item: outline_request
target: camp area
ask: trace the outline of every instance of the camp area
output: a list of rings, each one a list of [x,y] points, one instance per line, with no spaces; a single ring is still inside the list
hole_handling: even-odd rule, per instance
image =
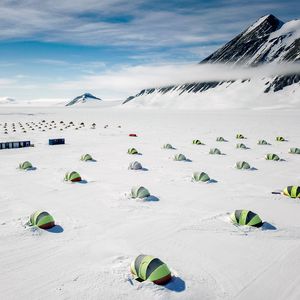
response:
[[[0,191],[0,300],[51,299],[166,300],[297,299],[300,292],[300,179],[299,175],[300,157],[297,151],[300,147],[299,122],[299,111],[283,110],[206,111],[167,108],[135,109],[121,107],[82,107],[0,107],[0,142],[29,142],[35,146],[0,150],[1,172]],[[64,144],[49,145],[49,140],[64,139]],[[276,136],[283,136],[286,141],[277,141]]]

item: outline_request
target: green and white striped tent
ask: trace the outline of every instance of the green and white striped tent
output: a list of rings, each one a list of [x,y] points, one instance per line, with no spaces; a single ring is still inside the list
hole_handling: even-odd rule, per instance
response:
[[[128,168],[128,169],[133,170],[141,170],[142,168],[141,162],[140,164],[138,161],[133,161],[135,162],[131,162]]]
[[[289,197],[294,198],[300,198],[300,186],[290,186],[286,187],[283,191],[283,194]]]
[[[221,136],[219,137],[217,137],[216,140],[218,142],[225,142],[226,140]]]
[[[236,163],[235,167],[238,169],[249,169],[251,168],[249,164],[250,163],[248,163],[245,161],[240,161]]]
[[[248,148],[245,144],[241,143],[237,143],[239,144],[236,144],[236,148],[239,149],[248,149]]]
[[[284,137],[280,136],[277,136],[276,139],[276,141],[280,141],[281,142],[286,141]]]
[[[24,162],[19,164],[19,169],[24,170],[28,170],[33,168],[32,164],[28,161],[26,161]]]
[[[94,160],[90,154],[85,154],[81,156],[81,161],[93,161]]]
[[[290,148],[289,151],[289,153],[294,154],[300,154],[300,148]]]
[[[251,226],[256,227],[260,227],[264,224],[263,223],[260,217],[255,213],[251,211],[247,210],[235,210],[230,216],[230,218],[233,224]]]
[[[185,161],[188,159],[184,156],[186,155],[181,154],[177,154],[174,156],[174,160],[177,161]]]
[[[131,272],[134,276],[135,280],[142,281],[148,280],[156,284],[161,285],[165,284],[170,281],[172,277],[171,272],[166,264],[159,259],[149,255],[138,255],[135,259],[131,264],[130,268]]]
[[[28,223],[26,223],[30,226],[36,226],[43,229],[49,229],[55,226],[55,222],[53,218],[48,212],[42,211],[35,211],[30,217],[30,219]]]
[[[170,144],[168,143],[163,145],[163,149],[174,149],[174,147]]]
[[[193,180],[199,182],[199,181],[203,182],[207,182],[210,181],[210,177],[204,172],[194,172],[193,175]]]
[[[134,155],[138,154],[138,151],[134,148],[129,148],[128,150],[128,154]]]
[[[260,145],[271,145],[265,140],[258,140],[257,144]]]
[[[236,139],[245,139],[244,135],[240,133],[239,132],[236,136]]]
[[[70,172],[67,172],[65,175],[64,179],[65,181],[78,182],[82,181],[81,177],[78,172],[74,171]]]
[[[209,154],[221,155],[222,154],[220,150],[217,148],[211,148],[209,152]]]
[[[266,154],[265,159],[268,160],[279,161],[280,159],[280,158],[277,154],[269,153],[270,154]]]
[[[196,139],[192,141],[192,144],[200,145],[204,145],[200,140]]]
[[[146,198],[150,196],[150,193],[145,187],[141,186],[135,186],[137,187],[132,187],[131,192],[131,198],[139,198],[141,199]]]

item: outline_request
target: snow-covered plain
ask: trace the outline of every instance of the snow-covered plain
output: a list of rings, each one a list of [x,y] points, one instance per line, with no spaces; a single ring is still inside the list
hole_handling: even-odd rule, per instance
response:
[[[287,154],[290,147],[300,147],[299,110],[231,110],[205,111],[120,107],[98,106],[69,107],[0,107],[0,123],[52,121],[86,122],[85,129],[54,130],[23,133],[19,131],[5,135],[0,126],[0,141],[31,140],[35,147],[22,149],[0,150],[1,171],[0,190],[0,299],[234,299],[300,299],[300,201],[271,193],[290,185],[300,185],[299,163],[300,155]],[[168,264],[175,276],[171,283],[163,287],[148,282],[140,283],[132,280],[129,270],[130,262],[141,253],[157,256]],[[236,209],[249,209],[259,214],[263,220],[269,223],[269,230],[237,228],[228,221],[228,214]],[[24,225],[34,210],[45,210],[53,215],[58,226],[52,231],[26,229]],[[159,201],[145,202],[127,198],[133,185],[144,185]],[[66,171],[77,170],[88,183],[69,184],[62,181]],[[217,182],[209,184],[191,182],[193,171],[204,171]],[[258,170],[250,171],[235,170],[234,163],[240,160],[247,161]],[[248,138],[242,142],[251,148],[247,150],[236,149],[236,133],[243,133]],[[19,162],[30,160],[37,169],[33,171],[23,172],[17,169]],[[132,160],[139,160],[148,171],[133,171],[126,169]],[[67,145],[47,146],[48,138],[64,137]],[[177,153],[184,153],[192,162],[174,162],[171,157]],[[275,153],[285,160],[277,162],[263,160],[266,153]],[[85,163],[79,160],[83,153],[90,153],[98,162]],[[208,155],[210,147],[219,147],[226,155]],[[131,156],[127,154],[128,147],[136,147],[143,155]],[[178,150],[164,150],[160,147],[165,143],[171,143]],[[270,142],[271,146],[258,146],[256,141],[263,138]],[[274,142],[277,135],[283,135],[289,142]],[[194,138],[205,142],[203,146],[191,145]],[[216,136],[223,136],[228,142],[215,142]],[[89,128],[93,122],[98,123],[95,131]],[[128,133],[137,133],[137,138],[128,137]]]

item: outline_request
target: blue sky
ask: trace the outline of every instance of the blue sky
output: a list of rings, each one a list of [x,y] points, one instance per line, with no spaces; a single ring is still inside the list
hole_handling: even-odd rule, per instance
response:
[[[71,98],[88,90],[102,98],[125,98],[142,87],[130,83],[127,89],[125,84],[118,88],[118,73],[124,74],[132,72],[138,77],[140,69],[147,73],[147,69],[169,64],[196,63],[250,25],[263,15],[272,13],[283,21],[299,18],[300,6],[296,0],[278,1],[255,0],[251,1],[221,0],[203,1],[188,0],[184,1],[102,0],[1,0],[0,7],[0,95],[19,99],[52,98]],[[115,78],[116,82],[100,87],[93,79],[97,76]],[[96,85],[86,84],[89,80]]]

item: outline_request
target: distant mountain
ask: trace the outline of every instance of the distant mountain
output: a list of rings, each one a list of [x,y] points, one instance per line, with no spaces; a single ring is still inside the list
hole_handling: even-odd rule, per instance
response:
[[[98,101],[102,101],[101,99],[96,97],[89,93],[84,93],[84,94],[77,97],[72,100],[66,104],[66,106],[70,106],[75,104],[82,103]]]
[[[16,102],[16,100],[8,97],[0,97],[0,104],[15,104]]]
[[[238,65],[255,67],[259,65],[286,62],[300,62],[300,20],[295,20],[285,23],[274,16],[270,14],[262,17],[244,31],[222,47],[200,62],[200,64],[213,64],[217,63]],[[177,86],[170,86],[158,88],[149,88],[143,90],[135,96],[131,96],[125,100],[123,104],[129,102],[134,102],[139,99],[147,97],[151,100],[159,101],[159,96],[177,97],[189,94],[196,94],[213,89],[220,90],[220,85],[225,85],[229,88],[237,87],[237,85],[232,85],[235,81],[220,82],[216,81],[214,82],[200,82],[188,83]],[[300,74],[293,74],[285,76],[279,75],[273,78],[267,78],[261,88],[263,93],[277,92],[288,86],[296,84],[298,88],[300,84]],[[238,89],[242,88],[243,83],[249,84],[249,79],[242,77]]]

